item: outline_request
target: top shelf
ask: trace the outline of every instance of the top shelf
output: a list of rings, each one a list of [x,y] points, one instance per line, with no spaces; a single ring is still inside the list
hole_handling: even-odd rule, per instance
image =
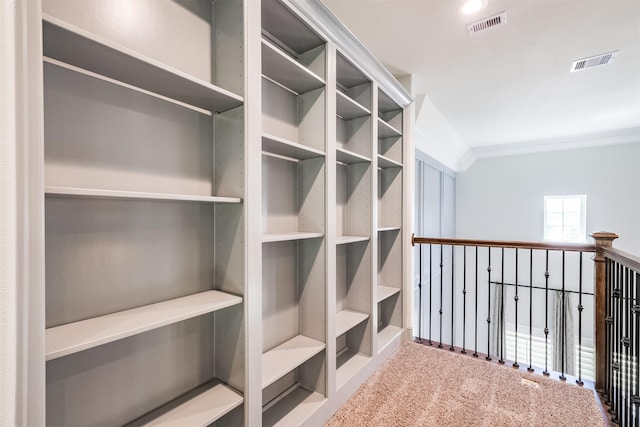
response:
[[[273,44],[263,38],[262,41],[262,74],[272,80],[298,94],[305,93],[324,86],[325,82],[324,80],[293,59]]]
[[[379,94],[378,99],[378,110],[380,114],[386,113],[392,111],[402,110],[402,108],[396,103],[383,91],[379,89],[378,94]]]
[[[349,120],[370,115],[371,113],[368,109],[363,106],[348,96],[339,91],[336,92],[337,98],[337,115],[345,120]]]
[[[243,105],[243,98],[226,90],[194,77],[123,47],[82,30],[50,16],[43,15],[43,55],[65,63],[175,100],[213,112],[222,112]]]

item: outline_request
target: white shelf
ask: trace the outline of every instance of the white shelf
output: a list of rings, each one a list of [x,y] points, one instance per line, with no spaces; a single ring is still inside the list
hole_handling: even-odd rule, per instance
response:
[[[369,158],[348,150],[340,148],[336,148],[336,160],[343,163],[347,164],[364,163],[371,162],[371,159]]]
[[[368,314],[350,310],[344,310],[336,314],[335,318],[336,332],[336,338],[342,335],[369,318]]]
[[[303,425],[306,420],[326,401],[326,397],[319,393],[310,391],[301,387],[297,387],[290,392],[273,405],[269,407],[263,413],[262,425],[265,427],[273,427],[277,426],[286,427]]]
[[[377,231],[379,232],[398,231],[400,230],[400,227],[396,226],[380,226]]]
[[[378,138],[381,139],[402,136],[402,133],[382,119],[378,117]]]
[[[216,380],[201,393],[158,417],[145,424],[145,426],[152,427],[204,427],[209,425],[243,403],[243,396],[238,393],[223,383]]]
[[[377,301],[380,302],[400,292],[400,288],[378,285],[377,290],[378,288],[377,295]]]
[[[291,339],[267,352],[262,355],[262,388],[267,387],[286,374],[299,366],[320,352],[325,349],[325,344],[321,342],[302,335],[299,335]]]
[[[286,139],[264,133],[262,136],[262,148],[263,152],[266,152],[287,157],[301,160],[320,157],[324,157],[325,153],[321,151]]]
[[[262,74],[272,80],[299,94],[307,92],[324,86],[325,81],[290,57],[273,44],[263,38],[262,41]]]
[[[307,239],[314,238],[319,238],[324,236],[324,233],[304,232],[293,232],[289,233],[284,233],[264,234],[262,237],[262,243],[277,242],[286,241]]]
[[[336,91],[337,103],[337,115],[345,120],[349,120],[370,115],[371,114],[370,110],[369,110],[351,98],[340,91]]]
[[[394,168],[403,167],[403,165],[402,164],[382,155],[378,155],[378,164],[379,168],[385,169],[390,168]]]
[[[205,196],[146,192],[123,191],[85,188],[48,186],[44,188],[46,196],[51,197],[86,198],[130,199],[166,201],[187,201],[213,203],[241,203],[243,199],[232,197]]]
[[[345,235],[341,236],[337,236],[336,241],[337,245],[354,243],[358,242],[367,241],[370,239],[368,236],[350,236]]]
[[[338,355],[336,359],[336,381],[337,389],[339,389],[345,384],[367,364],[370,359],[371,358],[361,353],[358,353],[348,350]]]
[[[379,352],[383,348],[395,338],[402,333],[402,328],[392,325],[388,325],[378,332],[378,343],[377,348]]]
[[[218,291],[208,291],[115,313],[63,325],[46,329],[45,344],[46,360],[50,360],[108,343],[167,325],[175,323],[231,306],[242,303],[242,298],[237,296]]]
[[[226,90],[172,68],[136,52],[106,40],[54,18],[43,14],[43,51],[44,55],[76,67],[179,101],[214,112],[225,111],[243,105],[243,98]]]

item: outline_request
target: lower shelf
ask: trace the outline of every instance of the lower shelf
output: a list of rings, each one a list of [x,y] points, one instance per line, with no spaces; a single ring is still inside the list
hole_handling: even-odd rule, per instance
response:
[[[402,328],[397,326],[392,325],[388,325],[382,329],[378,333],[378,342],[377,347],[378,351],[380,351],[395,338],[402,333]]]
[[[193,427],[207,426],[220,418],[243,403],[243,397],[238,393],[220,381],[216,380],[206,386],[202,387],[204,390],[187,400],[170,409],[170,410],[144,424],[145,426],[180,427],[194,426]]]
[[[262,387],[264,388],[272,384],[277,380],[305,362],[320,352],[325,349],[325,344],[321,342],[302,335],[299,335],[264,353],[262,357]]]
[[[379,285],[377,289],[378,289],[377,301],[380,302],[400,292],[400,288]]]
[[[348,350],[338,355],[336,359],[336,381],[337,389],[339,389],[345,384],[365,366],[370,359],[369,357],[361,353],[358,353]]]
[[[326,397],[319,393],[310,391],[298,386],[294,388],[276,402],[268,407],[263,413],[263,427],[280,426],[296,426],[301,425],[326,401]]]

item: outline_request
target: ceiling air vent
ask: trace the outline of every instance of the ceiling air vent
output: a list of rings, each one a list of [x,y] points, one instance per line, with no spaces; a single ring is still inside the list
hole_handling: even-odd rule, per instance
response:
[[[496,26],[503,25],[507,23],[507,19],[506,10],[499,13],[486,18],[476,22],[466,25],[468,35],[473,35],[477,33],[485,31]]]
[[[571,72],[581,71],[590,68],[592,68],[610,64],[614,61],[619,51],[610,52],[578,60],[573,62],[570,71]]]

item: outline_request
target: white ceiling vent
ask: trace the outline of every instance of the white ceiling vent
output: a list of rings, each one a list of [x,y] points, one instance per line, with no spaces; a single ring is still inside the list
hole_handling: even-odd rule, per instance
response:
[[[573,62],[570,71],[571,72],[581,71],[590,68],[592,68],[610,64],[614,61],[619,51],[610,52],[578,60]]]
[[[466,27],[468,35],[473,35],[477,33],[485,31],[496,26],[503,25],[507,23],[507,19],[506,10],[499,13],[467,25]]]

